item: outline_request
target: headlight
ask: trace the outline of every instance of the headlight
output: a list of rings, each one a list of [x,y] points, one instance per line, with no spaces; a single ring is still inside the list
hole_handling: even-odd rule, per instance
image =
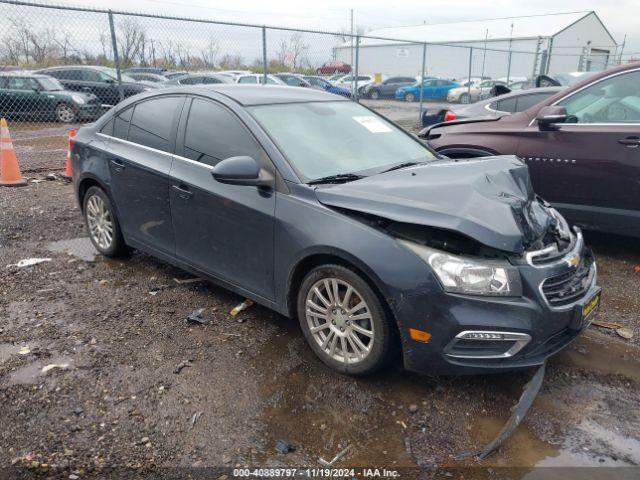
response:
[[[517,268],[502,262],[457,256],[412,242],[404,240],[399,240],[400,243],[412,251],[433,269],[440,281],[445,291],[471,295],[503,296],[518,297],[522,295],[522,286],[519,272]]]
[[[83,105],[85,102],[85,100],[81,97],[77,95],[72,95],[72,98],[74,102],[80,105]]]

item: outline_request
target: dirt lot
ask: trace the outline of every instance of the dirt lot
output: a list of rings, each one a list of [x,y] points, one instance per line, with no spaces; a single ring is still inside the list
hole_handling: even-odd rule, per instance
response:
[[[173,281],[191,276],[139,252],[122,261],[93,256],[69,182],[43,180],[50,162],[61,162],[59,152],[37,155],[38,150],[65,150],[62,142],[43,146],[18,153],[33,180],[28,187],[0,189],[0,369],[0,477],[43,476],[70,478],[153,471],[163,476],[186,474],[183,469],[244,466],[320,466],[319,457],[328,460],[347,446],[351,447],[335,466],[398,468],[405,477],[429,476],[439,467],[438,474],[458,478],[572,478],[562,466],[604,467],[577,472],[583,479],[596,472],[602,478],[637,478],[638,470],[621,467],[640,464],[640,273],[633,270],[640,262],[640,243],[618,237],[588,235],[598,259],[603,295],[599,320],[620,323],[634,332],[632,340],[621,339],[614,331],[594,327],[550,362],[542,390],[524,423],[496,454],[479,464],[471,459],[455,460],[458,454],[479,449],[500,430],[531,371],[492,376],[431,378],[407,373],[396,366],[370,378],[351,378],[329,371],[307,348],[297,324],[256,305],[233,319],[227,312],[243,299],[207,282],[182,284]],[[205,308],[208,325],[188,324],[186,318],[195,308]],[[52,260],[30,267],[7,266],[29,257],[46,257]],[[277,454],[275,444],[282,438],[295,444],[295,453]],[[42,367],[53,364],[68,365],[43,373]]]

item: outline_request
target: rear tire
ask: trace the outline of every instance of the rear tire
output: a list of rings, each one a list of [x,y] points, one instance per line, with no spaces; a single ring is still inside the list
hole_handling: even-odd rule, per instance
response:
[[[369,97],[372,99],[376,100],[380,98],[380,92],[376,89],[372,89],[369,93]]]
[[[352,270],[340,265],[330,264],[314,268],[305,277],[298,292],[297,311],[301,328],[308,343],[316,355],[328,366],[338,371],[349,374],[367,374],[375,371],[385,365],[391,356],[391,351],[394,340],[392,325],[378,296],[364,279]]]
[[[460,101],[461,104],[469,104],[470,102],[470,97],[468,93],[463,93],[460,97],[459,101]]]
[[[408,102],[414,102],[416,97],[415,96],[413,93],[407,93],[405,97],[405,101]]]
[[[107,194],[100,188],[96,186],[92,186],[86,191],[83,201],[83,211],[90,239],[95,248],[103,255],[109,257],[125,256],[129,250],[125,243],[114,208]]]

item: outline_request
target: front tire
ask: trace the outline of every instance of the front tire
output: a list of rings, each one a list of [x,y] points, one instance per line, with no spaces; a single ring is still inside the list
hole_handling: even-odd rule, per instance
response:
[[[414,102],[416,97],[415,96],[413,93],[407,93],[405,97],[405,101],[408,102]]]
[[[469,104],[470,102],[470,97],[468,93],[464,93],[460,96],[460,100],[459,100],[461,104]]]
[[[73,123],[77,120],[77,115],[76,111],[73,106],[65,103],[60,103],[62,104],[57,105],[55,113],[56,114],[56,118],[59,122],[64,123]]]
[[[298,292],[297,311],[301,328],[308,343],[316,355],[331,368],[349,374],[368,374],[380,368],[388,361],[393,340],[390,322],[378,296],[361,276],[346,267],[330,264],[315,268],[306,275]]]
[[[380,92],[376,89],[374,89],[370,91],[369,96],[372,99],[376,100],[380,98]]]
[[[83,205],[83,209],[85,220],[91,241],[95,248],[103,255],[109,257],[115,257],[122,256],[129,251],[124,241],[116,214],[111,202],[104,190],[95,186],[91,186],[87,191],[84,197]]]

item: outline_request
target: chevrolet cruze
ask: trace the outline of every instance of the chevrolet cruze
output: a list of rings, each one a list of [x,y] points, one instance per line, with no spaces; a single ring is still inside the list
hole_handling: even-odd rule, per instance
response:
[[[135,248],[203,276],[288,317],[297,317],[310,347],[323,362],[340,371],[355,374],[374,371],[400,352],[406,368],[428,374],[481,373],[536,366],[572,341],[591,321],[600,301],[595,262],[578,229],[570,229],[560,214],[533,193],[526,165],[513,156],[454,161],[437,155],[421,141],[365,107],[319,90],[274,86],[217,85],[160,90],[129,98],[77,134],[72,150],[73,181],[92,242],[103,255],[114,256]]]

